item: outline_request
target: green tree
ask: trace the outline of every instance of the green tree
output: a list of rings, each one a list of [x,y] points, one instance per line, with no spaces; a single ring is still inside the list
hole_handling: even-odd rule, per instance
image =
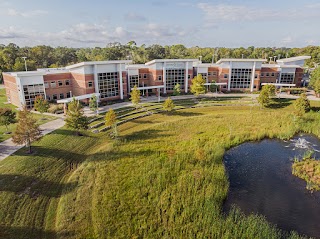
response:
[[[139,103],[141,99],[140,98],[140,91],[138,90],[136,84],[130,94],[131,96],[130,101],[131,99],[132,104],[137,108],[138,108]]]
[[[191,93],[192,93],[197,96],[201,94],[204,94],[205,92],[205,88],[204,83],[205,85],[205,80],[203,78],[201,74],[198,74],[197,76],[193,78],[191,86]]]
[[[7,134],[8,132],[9,134],[8,127],[9,125],[16,122],[16,113],[11,110],[12,109],[6,108],[0,108],[0,125],[2,125],[6,127]]]
[[[98,113],[98,104],[96,95],[92,95],[92,96],[89,101],[89,107],[91,111],[96,112],[97,115]]]
[[[116,114],[112,108],[111,107],[107,113],[106,112],[105,119],[105,124],[107,127],[111,127],[112,129],[112,135],[110,136],[115,137],[119,136],[118,135],[117,124]]]
[[[317,67],[311,74],[310,81],[310,85],[314,90],[317,96],[319,96],[320,92],[320,67]]]
[[[273,102],[271,98],[271,97],[275,95],[275,86],[273,85],[267,85],[263,86],[259,96],[257,99],[261,106],[262,107],[269,107],[272,103]]]
[[[67,115],[65,121],[66,121],[66,125],[67,127],[72,129],[75,130],[77,135],[80,135],[79,131],[83,129],[87,129],[88,127],[88,118],[85,116],[84,115],[80,102],[73,98],[73,99],[68,105]]]
[[[210,92],[214,93],[215,92],[216,92],[218,87],[217,86],[215,83],[217,82],[213,81],[212,81],[210,85]]]
[[[180,95],[181,93],[181,85],[180,84],[176,84],[174,87],[173,95],[176,96]]]
[[[32,153],[31,147],[31,143],[36,140],[38,140],[41,136],[41,131],[38,124],[37,124],[35,119],[33,118],[31,113],[30,113],[26,107],[24,107],[23,110],[18,112],[18,123],[15,132],[13,133],[12,140],[14,143],[20,145],[25,144],[28,149],[28,153]]]
[[[49,104],[47,100],[43,98],[43,96],[41,95],[39,96],[37,96],[35,100],[34,105],[35,110],[36,110],[42,114],[48,111],[49,107]]]
[[[303,116],[305,113],[310,111],[310,102],[307,97],[305,93],[302,93],[298,99],[296,100],[295,100],[294,104],[295,114],[298,116]]]
[[[164,101],[163,105],[163,109],[168,112],[171,112],[174,108],[175,106],[171,98],[169,97]]]

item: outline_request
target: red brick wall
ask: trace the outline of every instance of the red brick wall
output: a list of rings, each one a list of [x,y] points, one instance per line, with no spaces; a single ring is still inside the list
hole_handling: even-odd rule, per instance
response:
[[[16,79],[15,77],[5,73],[3,73],[4,87],[5,85],[6,94],[8,101],[10,98],[10,102],[14,105],[19,107],[21,103],[20,102],[19,94],[17,86]]]

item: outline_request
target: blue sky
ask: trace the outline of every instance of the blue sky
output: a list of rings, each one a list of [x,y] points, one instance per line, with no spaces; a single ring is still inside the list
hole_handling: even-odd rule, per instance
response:
[[[104,46],[110,42],[120,42],[124,44],[132,40],[136,41],[138,45],[144,44],[148,45],[155,44],[169,45],[181,43],[189,47],[193,46],[224,47],[256,46],[299,47],[310,45],[320,45],[320,32],[318,28],[320,20],[320,1],[272,0],[267,1],[239,0],[210,1],[200,0],[196,1],[186,0],[105,0],[78,1],[64,0],[49,1],[31,0],[0,0],[0,44],[7,44],[12,42],[21,46],[32,46],[42,44],[55,46],[86,47]]]

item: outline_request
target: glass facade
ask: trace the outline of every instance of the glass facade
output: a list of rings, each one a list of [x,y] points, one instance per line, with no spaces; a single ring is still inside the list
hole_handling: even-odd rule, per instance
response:
[[[131,92],[131,88],[134,88],[135,84],[138,88],[139,86],[139,76],[137,75],[131,75],[129,78],[129,82],[130,90]]]
[[[231,78],[230,88],[233,89],[243,89],[250,88],[251,81],[252,75],[252,69],[232,69]]]
[[[166,90],[170,90],[169,91],[174,89],[175,85],[180,84],[180,88],[183,89],[184,89],[185,79],[185,69],[167,69],[166,72]]]
[[[118,72],[110,72],[106,73],[98,73],[98,82],[99,88],[100,98],[104,98],[118,96],[119,94],[119,89]]]
[[[44,85],[42,84],[36,84],[32,85],[23,85],[23,89],[24,93],[25,103],[28,108],[32,108],[34,106],[34,102],[36,97],[41,95],[44,99],[45,97],[45,92]]]
[[[293,84],[294,82],[295,74],[293,73],[282,73],[281,76],[280,83],[285,84]]]

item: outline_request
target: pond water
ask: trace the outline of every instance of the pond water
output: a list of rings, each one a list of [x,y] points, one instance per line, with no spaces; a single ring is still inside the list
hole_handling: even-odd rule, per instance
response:
[[[294,156],[302,156],[309,149],[314,149],[316,158],[320,158],[320,140],[313,136],[309,135],[298,135],[289,141],[273,140],[268,139],[258,142],[249,142],[233,148],[226,152],[224,157],[224,161],[229,178],[230,185],[228,197],[224,205],[224,210],[228,212],[232,204],[238,206],[245,214],[256,213],[265,216],[268,221],[276,225],[281,229],[288,231],[294,230],[301,234],[314,237],[320,237],[320,192],[312,193],[306,190],[306,182],[292,175],[291,167]]]

